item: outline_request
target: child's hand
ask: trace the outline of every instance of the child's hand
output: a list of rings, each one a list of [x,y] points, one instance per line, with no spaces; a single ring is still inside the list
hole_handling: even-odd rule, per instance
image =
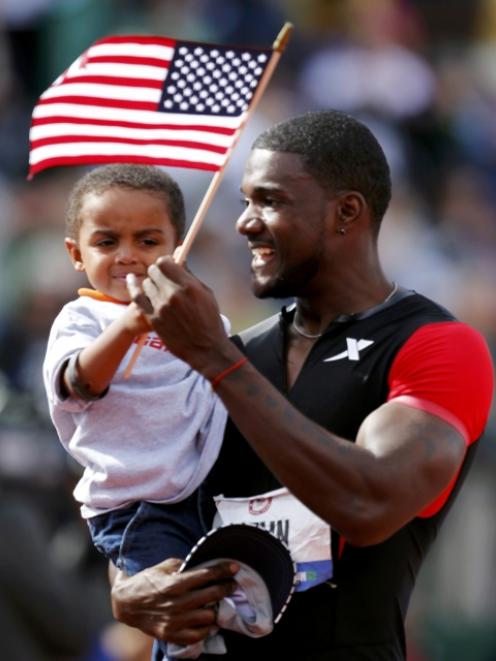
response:
[[[135,302],[131,302],[125,310],[123,321],[127,330],[135,336],[148,332],[152,327],[146,316]]]

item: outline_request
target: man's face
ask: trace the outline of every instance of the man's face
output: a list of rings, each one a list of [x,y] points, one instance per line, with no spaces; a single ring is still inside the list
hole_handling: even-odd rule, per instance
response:
[[[254,294],[259,298],[272,297],[281,298],[304,295],[310,289],[321,264],[326,230],[326,216],[331,197],[305,169],[299,156],[295,154],[256,149],[251,152],[247,162],[241,188],[245,200],[246,208],[236,223],[238,231],[247,238],[252,255],[251,269]]]

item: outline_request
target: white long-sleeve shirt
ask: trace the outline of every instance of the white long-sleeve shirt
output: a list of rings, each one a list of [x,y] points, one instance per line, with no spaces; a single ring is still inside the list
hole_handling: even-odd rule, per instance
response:
[[[118,369],[106,395],[99,400],[88,402],[62,396],[60,385],[60,370],[67,360],[92,342],[125,309],[119,304],[83,296],[64,306],[54,322],[50,333],[43,371],[51,416],[62,444],[85,469],[73,495],[81,504],[82,517],[86,518],[141,500],[152,502],[178,502],[193,492],[204,479],[215,461],[221,446],[227,414],[225,409],[208,382],[188,365],[170,353],[155,333],[151,331],[129,379],[124,379],[124,370],[136,347],[133,343]],[[229,333],[229,322],[223,317],[224,326]]]

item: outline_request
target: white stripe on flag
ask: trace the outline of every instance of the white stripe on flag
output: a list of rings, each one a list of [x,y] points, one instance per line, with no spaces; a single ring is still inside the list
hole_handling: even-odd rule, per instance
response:
[[[160,89],[147,88],[146,85],[137,87],[90,83],[67,83],[63,85],[52,87],[44,93],[43,99],[55,98],[67,96],[75,96],[88,97],[88,103],[93,98],[112,99],[125,101],[136,100],[150,102],[159,104],[162,92]]]
[[[77,142],[79,143],[62,143],[40,147],[31,151],[31,164],[34,166],[41,161],[52,158],[82,156],[100,156],[105,155],[112,156],[127,155],[131,153],[137,156],[159,159],[182,160],[193,163],[204,163],[221,167],[225,159],[225,155],[205,150],[148,144],[144,145],[129,145],[111,142],[105,143]]]
[[[111,126],[59,123],[32,126],[29,139],[33,142],[48,138],[56,138],[62,135],[69,136],[88,136],[89,140],[93,136],[112,138],[112,137],[153,141],[158,140],[176,140],[181,139],[193,142],[200,142],[205,141],[205,132],[192,130],[188,130],[187,136],[181,131],[169,129],[130,128]],[[232,136],[208,132],[208,142],[213,145],[228,148],[232,141]]]
[[[136,57],[160,59],[166,62],[172,58],[174,53],[174,48],[171,46],[163,46],[151,44],[142,44],[131,41],[124,43],[114,43],[110,42],[95,45],[90,47],[87,52],[87,56],[92,57],[111,56],[117,56],[125,57],[132,56]]]
[[[244,114],[238,117],[195,115],[188,115],[172,113],[164,113],[151,111],[135,110],[65,103],[52,103],[48,104],[40,104],[33,110],[33,119],[48,118],[55,116],[71,116],[76,118],[113,120],[116,124],[120,122],[135,122],[149,125],[160,124],[183,126],[200,125],[233,129],[237,129],[244,118]]]
[[[97,75],[103,75],[127,78],[138,78],[163,81],[168,71],[167,67],[157,67],[153,66],[136,64],[112,63],[88,62],[84,68],[75,69],[68,75],[67,80],[70,80],[72,76]],[[59,78],[59,84],[63,77],[63,76]]]

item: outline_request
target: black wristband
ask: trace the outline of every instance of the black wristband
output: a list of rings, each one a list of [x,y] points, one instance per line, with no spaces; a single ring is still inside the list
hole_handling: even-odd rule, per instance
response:
[[[81,382],[79,375],[79,365],[78,363],[79,353],[71,355],[66,368],[67,378],[71,389],[77,397],[85,401],[95,401],[101,399],[107,394],[109,387],[107,387],[101,394],[95,394],[90,390],[89,385]]]

